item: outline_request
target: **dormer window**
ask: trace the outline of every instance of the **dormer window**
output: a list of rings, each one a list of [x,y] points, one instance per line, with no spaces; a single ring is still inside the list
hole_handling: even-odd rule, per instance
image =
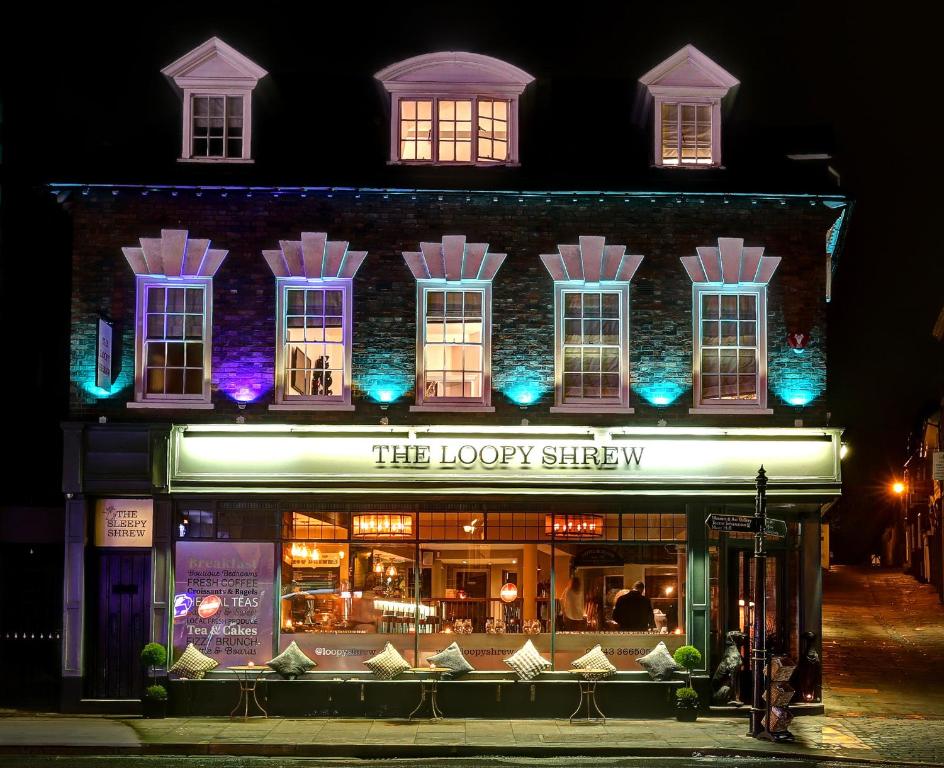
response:
[[[690,44],[639,79],[654,99],[654,164],[658,167],[709,167],[721,165],[721,101],[731,88],[739,84],[738,80]]]
[[[493,58],[469,53],[449,52],[418,56],[388,67],[375,75],[391,96],[390,162],[395,164],[472,165],[518,165],[518,98],[533,77],[511,65]]]
[[[187,162],[251,162],[251,94],[259,80],[268,73],[218,38],[212,38],[200,46],[163,69],[162,73],[172,79],[183,95],[182,147],[180,160]]]

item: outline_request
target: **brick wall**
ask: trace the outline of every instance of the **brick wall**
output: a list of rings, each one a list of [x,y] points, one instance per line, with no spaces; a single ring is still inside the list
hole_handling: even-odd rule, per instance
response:
[[[493,421],[514,424],[524,416],[534,423],[613,423],[613,417],[553,415],[553,284],[538,257],[582,235],[598,235],[646,256],[631,286],[631,375],[635,416],[617,417],[620,424],[652,425],[662,417],[672,424],[792,425],[797,417],[812,426],[826,423],[825,237],[836,212],[808,199],[602,197],[592,194],[517,197],[514,193],[452,192],[320,192],[275,194],[267,192],[105,190],[76,193],[69,201],[74,227],[70,413],[76,419],[106,416],[111,420],[230,421],[238,411],[232,395],[246,386],[260,394],[244,411],[247,422],[372,423],[387,415],[393,423]],[[181,228],[230,252],[214,279],[213,411],[128,410],[124,404],[133,397],[135,280],[120,247],[137,244],[140,237],[157,237],[162,228]],[[274,278],[260,253],[284,239],[299,239],[301,231],[325,231],[332,240],[349,240],[352,249],[370,252],[354,281],[354,413],[270,413],[266,406],[273,401],[275,318]],[[509,255],[494,281],[492,360],[495,415],[410,414],[415,378],[415,282],[400,253],[453,232]],[[714,245],[719,236],[739,237],[783,259],[768,289],[769,404],[774,416],[690,416],[692,377],[691,283],[678,258],[695,253],[696,246]],[[110,397],[93,388],[97,313],[103,312],[115,321],[115,355],[121,366]],[[502,392],[524,380],[544,390],[539,400],[524,412]],[[407,391],[385,411],[368,394],[382,379],[400,382]],[[799,356],[787,347],[787,329],[812,332],[813,343]],[[652,406],[644,396],[667,383],[679,396],[667,407]],[[796,392],[813,398],[804,408],[785,403]]]

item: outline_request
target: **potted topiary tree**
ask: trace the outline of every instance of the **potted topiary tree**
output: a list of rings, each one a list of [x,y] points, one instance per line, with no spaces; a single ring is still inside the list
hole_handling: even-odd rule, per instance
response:
[[[146,680],[151,682],[146,688],[142,703],[142,713],[145,718],[162,718],[166,717],[168,693],[164,686],[155,683],[157,677],[164,675],[167,656],[165,647],[158,643],[151,642],[144,646],[140,655],[141,662],[145,672]]]
[[[686,686],[676,690],[676,714],[677,720],[691,722],[697,719],[699,703],[699,698],[698,694],[691,685],[691,679],[692,671],[701,663],[702,655],[698,649],[690,645],[679,647],[674,654],[674,661],[686,671],[687,681]]]
[[[146,688],[142,704],[142,713],[144,718],[153,719],[162,719],[166,717],[167,703],[168,692],[166,688],[161,685],[151,685]]]
[[[152,642],[145,645],[142,650],[140,656],[141,661],[148,677],[153,678],[158,677],[166,663],[167,655],[165,647],[158,643]]]

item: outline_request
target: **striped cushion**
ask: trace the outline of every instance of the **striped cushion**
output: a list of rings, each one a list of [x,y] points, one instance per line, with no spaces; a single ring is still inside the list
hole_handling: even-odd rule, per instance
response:
[[[167,672],[174,673],[183,678],[194,679],[202,679],[206,673],[219,665],[217,661],[207,656],[197,649],[193,644],[189,643],[182,655]]]
[[[387,680],[392,679],[411,668],[410,664],[406,661],[394,647],[388,642],[381,653],[364,662],[379,678]]]
[[[616,672],[616,667],[611,663],[603,652],[600,644],[597,644],[584,655],[574,660],[570,665],[576,669],[582,669],[605,670],[605,674],[602,673],[598,676],[601,678],[610,676]]]
[[[531,680],[551,666],[551,662],[542,657],[529,639],[522,647],[510,657],[502,660],[517,673],[522,680]]]

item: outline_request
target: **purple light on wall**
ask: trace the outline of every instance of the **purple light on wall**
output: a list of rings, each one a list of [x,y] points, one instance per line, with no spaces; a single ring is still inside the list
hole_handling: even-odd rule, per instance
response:
[[[258,383],[246,384],[231,387],[228,393],[232,399],[238,403],[245,404],[257,401],[266,391],[261,384]]]

